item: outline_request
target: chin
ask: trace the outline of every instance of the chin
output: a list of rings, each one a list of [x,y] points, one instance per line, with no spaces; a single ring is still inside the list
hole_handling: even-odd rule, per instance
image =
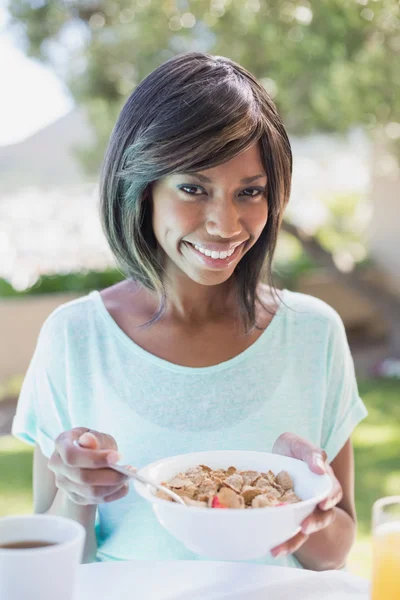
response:
[[[199,274],[191,276],[192,275],[187,274],[188,277],[197,283],[201,285],[208,286],[213,286],[222,284],[229,280],[232,276],[234,271],[229,273],[217,272],[209,271],[202,276]]]

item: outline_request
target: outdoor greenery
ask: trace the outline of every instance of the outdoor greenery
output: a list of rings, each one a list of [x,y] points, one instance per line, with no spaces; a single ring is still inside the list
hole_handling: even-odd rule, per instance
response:
[[[400,6],[397,0],[293,0],[289,1],[273,0],[105,0],[60,2],[56,0],[9,0],[11,22],[28,54],[52,66],[65,82],[77,104],[84,107],[96,134],[92,147],[79,149],[80,157],[88,172],[97,172],[114,122],[127,96],[148,73],[173,55],[187,51],[203,51],[232,58],[245,66],[260,79],[273,98],[290,133],[305,134],[315,131],[342,132],[357,124],[372,130],[378,127],[387,127],[387,138],[400,145],[399,117],[400,113],[400,71],[397,66],[400,43]]]
[[[34,286],[20,291],[15,290],[7,280],[0,278],[0,297],[23,297],[34,294],[43,294],[73,292],[80,293],[88,293],[95,289],[100,290],[115,284],[126,278],[118,269],[108,269],[103,271],[85,271],[65,273],[61,273],[53,275],[42,275]]]
[[[371,556],[370,533],[371,507],[376,498],[397,493],[400,488],[400,425],[399,382],[395,380],[370,380],[359,383],[360,394],[369,410],[369,416],[356,429],[353,438],[356,474],[355,482],[357,511],[359,522],[357,542],[352,552],[349,567],[352,572],[365,577],[370,577]],[[0,437],[0,516],[21,513],[32,512],[32,447],[9,436]]]
[[[9,0],[12,27],[29,55],[51,65],[65,82],[77,105],[84,108],[95,133],[94,145],[75,149],[88,174],[98,173],[108,139],[118,114],[127,97],[144,76],[167,59],[178,53],[197,50],[228,56],[244,65],[258,77],[274,99],[290,134],[302,135],[317,131],[344,132],[354,125],[361,125],[373,134],[382,130],[400,157],[400,5],[398,0],[151,0],[39,0]],[[351,555],[350,570],[369,578],[371,561],[370,522],[372,504],[379,497],[398,493],[400,486],[400,386],[398,380],[369,380],[360,382],[360,393],[369,411],[369,416],[357,429],[354,435],[356,474],[356,499],[359,527],[357,543]],[[9,436],[0,437],[0,515],[32,512],[32,448]],[[323,229],[316,233],[316,240],[335,257],[342,259],[345,250],[359,266],[365,259],[362,219],[357,220],[359,200],[351,195],[326,200],[331,214]],[[0,297],[21,297],[30,294],[69,292],[85,293],[110,286],[125,278],[116,268],[101,272],[90,271],[42,276],[32,288],[17,293],[6,280],[0,279]],[[286,235],[285,242],[278,249],[275,267],[276,277],[285,288],[294,289],[300,276],[315,269],[316,265],[305,253],[298,239]],[[17,389],[21,381],[11,384]]]
[[[108,269],[104,271],[83,271],[52,275],[42,275],[33,287],[22,290],[15,290],[7,280],[0,278],[0,298],[15,297],[25,297],[31,295],[61,293],[88,293],[93,290],[100,290],[115,284],[125,279],[123,273],[117,269]],[[294,288],[301,275],[314,271],[318,267],[302,252],[297,252],[297,248],[288,247],[282,254],[282,258],[276,262],[275,275],[276,284],[289,288]]]
[[[75,148],[80,162],[89,175],[97,175],[113,125],[128,95],[147,74],[170,57],[186,51],[203,51],[232,58],[245,66],[257,76],[273,98],[291,135],[306,135],[312,132],[345,132],[353,126],[361,126],[400,151],[400,72],[398,68],[398,55],[400,48],[400,6],[397,0],[289,0],[105,0],[60,2],[56,0],[10,0],[8,8],[11,16],[9,26],[28,54],[51,66],[65,83],[77,106],[83,108],[94,132],[94,142],[89,146]],[[366,222],[360,209],[364,199],[345,195],[340,198],[322,198],[330,216],[314,235],[315,241],[332,254],[334,267],[349,274],[358,270],[369,257],[365,234]],[[90,274],[86,282],[77,274],[70,274],[54,281],[44,276],[27,294],[54,290],[54,286],[75,291],[91,289],[94,274]],[[303,254],[277,266],[277,277],[283,276],[285,287],[294,287],[302,272],[315,266]],[[0,280],[0,296],[15,295],[8,285]],[[353,280],[350,275],[347,282],[351,286]]]

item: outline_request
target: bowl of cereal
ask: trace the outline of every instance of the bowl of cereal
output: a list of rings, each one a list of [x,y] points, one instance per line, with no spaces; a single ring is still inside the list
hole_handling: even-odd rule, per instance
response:
[[[169,457],[150,464],[137,472],[172,490],[184,499],[186,506],[171,500],[169,496],[134,480],[135,490],[150,503],[160,524],[194,553],[216,560],[250,560],[263,557],[274,547],[294,536],[300,531],[302,521],[312,513],[317,504],[329,495],[332,485],[330,476],[314,474],[305,462],[277,454],[252,451],[205,451]]]

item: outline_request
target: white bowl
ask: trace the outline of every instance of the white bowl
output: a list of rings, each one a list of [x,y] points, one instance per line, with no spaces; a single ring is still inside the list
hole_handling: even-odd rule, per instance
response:
[[[134,481],[136,491],[151,503],[156,516],[161,525],[194,553],[216,560],[249,560],[263,557],[274,547],[289,539],[301,530],[301,522],[312,513],[317,504],[328,496],[332,487],[332,479],[327,475],[318,475],[312,472],[305,462],[276,454],[251,451],[208,451],[180,455],[163,459],[148,465],[140,470],[139,474],[152,478],[155,482],[160,483],[170,480],[176,475],[200,464],[204,464],[213,469],[235,467],[239,470],[273,471],[276,476],[280,470],[286,470],[292,478],[295,492],[303,501],[279,507],[270,507],[254,509],[227,509],[221,510],[198,507],[188,507],[156,497],[148,486]]]

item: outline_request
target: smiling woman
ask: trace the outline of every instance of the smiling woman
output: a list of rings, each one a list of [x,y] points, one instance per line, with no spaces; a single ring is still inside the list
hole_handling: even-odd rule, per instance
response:
[[[288,138],[276,108],[265,90],[247,70],[227,58],[191,53],[172,58],[145,78],[127,100],[111,136],[102,172],[100,211],[104,233],[127,280],[59,307],[43,324],[34,356],[24,381],[13,426],[13,434],[35,445],[35,510],[64,515],[83,523],[88,533],[84,560],[197,559],[199,547],[186,548],[159,526],[151,512],[128,487],[124,479],[107,465],[119,460],[117,449],[127,464],[142,467],[163,458],[201,451],[242,450],[282,454],[303,461],[315,475],[328,474],[332,491],[301,524],[302,530],[291,528],[290,537],[261,559],[266,563],[321,570],[342,567],[354,539],[355,521],[351,433],[366,412],[358,393],[353,364],[341,318],[331,307],[315,298],[286,290],[276,291],[271,280],[271,265],[282,217],[290,193],[292,157]]]
[[[227,287],[235,286],[241,317],[248,331],[255,328],[255,304],[258,280],[268,278],[272,292],[271,265],[284,208],[289,199],[292,165],[292,157],[288,137],[274,104],[261,84],[246,70],[229,59],[193,53],[175,57],[160,66],[138,86],[125,105],[113,131],[104,164],[101,187],[101,215],[104,232],[121,267],[127,275],[159,295],[159,307],[148,324],[156,322],[165,311],[168,291],[176,287],[176,268],[185,272],[198,283],[215,285],[234,277]],[[229,252],[238,243],[243,245],[231,256],[206,258],[202,250]]]

